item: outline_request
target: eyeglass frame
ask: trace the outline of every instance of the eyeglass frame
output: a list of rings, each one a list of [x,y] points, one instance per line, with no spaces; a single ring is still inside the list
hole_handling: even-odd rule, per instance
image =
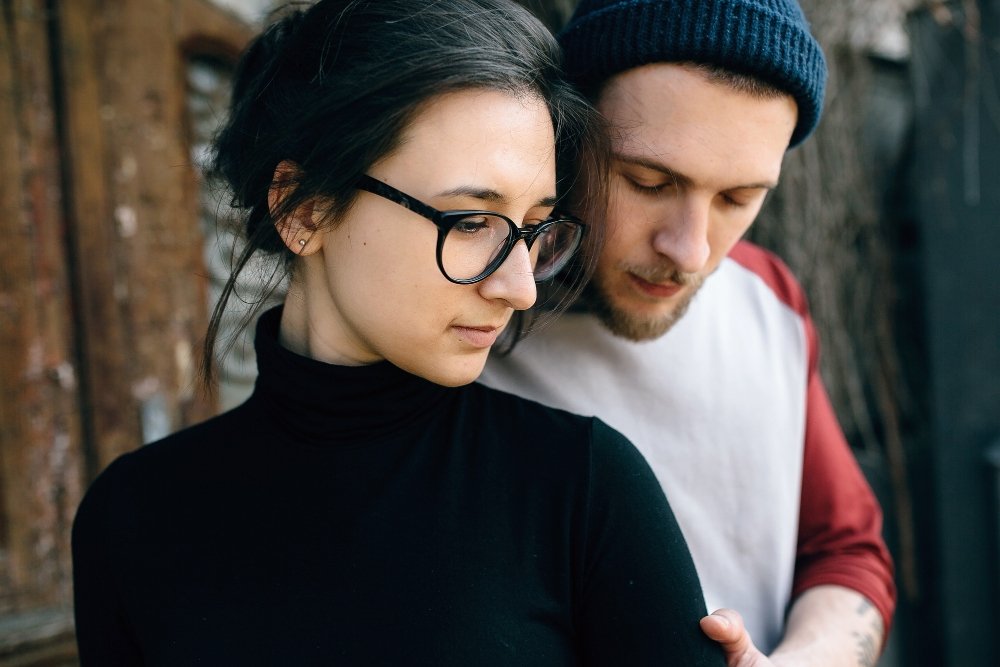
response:
[[[573,215],[562,213],[554,213],[538,224],[519,227],[507,216],[494,211],[482,210],[451,210],[441,211],[367,174],[362,174],[356,184],[357,188],[393,202],[433,222],[438,227],[438,237],[436,249],[436,258],[438,267],[443,276],[452,283],[461,284],[474,284],[484,280],[497,271],[507,259],[518,241],[523,240],[529,250],[540,234],[556,224],[565,223],[575,225],[581,229],[575,245],[567,255],[568,260],[579,249],[588,226]],[[449,275],[443,264],[443,249],[446,238],[451,229],[463,219],[475,215],[488,215],[497,217],[506,221],[510,230],[503,248],[481,273],[471,279],[456,279]],[[548,275],[544,280],[553,277]]]

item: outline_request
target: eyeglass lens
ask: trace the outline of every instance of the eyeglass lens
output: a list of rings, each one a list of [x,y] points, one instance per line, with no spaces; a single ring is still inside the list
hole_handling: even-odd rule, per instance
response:
[[[475,278],[491,268],[510,243],[510,226],[504,218],[483,213],[462,217],[450,228],[444,240],[441,252],[442,265],[448,276],[457,280],[469,280]],[[572,224],[553,224],[547,226],[535,239],[529,251],[529,256],[536,280],[544,280],[562,268],[575,250],[579,240],[580,226]]]
[[[537,259],[534,265],[534,272],[536,280],[544,280],[551,277],[564,267],[575,252],[581,239],[583,228],[579,225],[571,223],[552,224],[535,239],[532,249],[533,253]]]

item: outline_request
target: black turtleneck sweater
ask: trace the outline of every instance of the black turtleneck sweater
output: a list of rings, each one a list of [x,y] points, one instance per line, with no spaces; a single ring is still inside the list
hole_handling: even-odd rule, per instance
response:
[[[599,420],[575,416],[478,385],[446,389],[384,363],[361,367],[333,366],[298,356],[277,344],[280,309],[262,316],[256,338],[259,376],[253,396],[239,408],[119,458],[92,484],[77,514],[73,535],[76,623],[83,665],[611,665],[725,665],[718,648],[702,636],[697,620],[706,612],[691,559],[656,478],[631,444]]]

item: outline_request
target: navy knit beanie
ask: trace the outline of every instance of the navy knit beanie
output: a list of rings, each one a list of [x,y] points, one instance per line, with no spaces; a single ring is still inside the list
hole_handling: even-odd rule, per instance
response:
[[[757,77],[792,95],[798,105],[798,120],[789,147],[800,144],[815,128],[821,113],[827,70],[822,50],[811,34],[803,13],[795,0],[582,0],[559,38],[564,50],[566,70],[570,77],[585,88],[597,85],[618,72],[653,62],[683,62],[704,63]]]

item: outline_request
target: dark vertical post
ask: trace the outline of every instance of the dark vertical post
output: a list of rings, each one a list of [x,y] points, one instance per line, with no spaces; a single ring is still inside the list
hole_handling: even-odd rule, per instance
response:
[[[914,191],[922,250],[922,270],[929,379],[929,407],[937,546],[937,582],[943,665],[1000,665],[995,633],[1000,626],[998,606],[1000,559],[996,542],[996,508],[993,472],[985,454],[1000,435],[1000,96],[1000,55],[994,45],[999,36],[997,2],[946,3],[915,15],[912,25],[914,86],[916,95]]]

